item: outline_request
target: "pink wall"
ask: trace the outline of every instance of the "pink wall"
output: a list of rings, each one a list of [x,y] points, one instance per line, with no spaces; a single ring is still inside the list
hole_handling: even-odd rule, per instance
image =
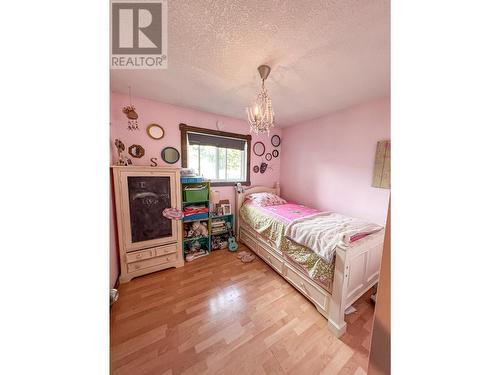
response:
[[[246,121],[227,117],[141,98],[133,97],[133,103],[139,116],[139,131],[128,131],[127,126],[127,119],[121,111],[122,107],[129,104],[128,94],[111,93],[110,104],[110,143],[113,165],[118,157],[114,145],[114,139],[118,138],[126,145],[126,152],[131,144],[141,144],[145,149],[145,156],[139,159],[131,158],[134,165],[151,165],[150,158],[156,157],[158,166],[169,166],[160,157],[161,150],[167,146],[175,147],[180,151],[180,138],[179,123],[206,128],[216,129],[216,122],[219,121],[219,130],[243,134],[249,134],[249,127]],[[251,172],[251,181],[252,185],[272,186],[279,181],[280,171],[280,157],[269,162],[268,170],[263,174]],[[149,123],[156,123],[162,126],[166,133],[164,138],[160,140],[154,140],[147,136],[145,129]],[[219,190],[221,199],[229,199],[234,208],[234,187],[217,187],[212,190]],[[118,244],[112,229],[111,233],[110,266],[111,272],[110,276],[114,277],[113,270],[117,268],[118,258],[114,256],[113,241]],[[265,135],[257,136],[252,133],[252,142],[261,141],[266,145],[266,153],[274,149],[270,143],[270,138]],[[256,157],[252,152],[251,167],[263,161],[263,157]],[[281,135],[281,129],[275,129],[271,134]],[[181,161],[172,166],[181,167]],[[113,285],[116,278],[109,281]]]
[[[296,201],[323,210],[332,210],[352,216],[363,218],[384,225],[386,217],[390,190],[371,187],[373,167],[377,141],[390,139],[390,98],[384,98],[336,112],[324,117],[302,123],[291,127],[283,128],[280,181],[282,194],[285,199]]]

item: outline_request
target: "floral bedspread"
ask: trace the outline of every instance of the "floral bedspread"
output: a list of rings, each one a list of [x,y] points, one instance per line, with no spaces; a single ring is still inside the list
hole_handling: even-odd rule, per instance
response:
[[[297,244],[291,241],[284,236],[286,226],[291,219],[310,215],[318,211],[302,205],[290,203],[285,205],[261,207],[249,204],[244,204],[240,210],[240,217],[248,225],[262,236],[270,241],[273,247],[280,250],[284,257],[292,263],[300,271],[304,273],[317,282],[325,289],[330,292],[332,287],[335,264],[335,258],[332,264],[328,264],[321,259],[317,254],[305,247]]]

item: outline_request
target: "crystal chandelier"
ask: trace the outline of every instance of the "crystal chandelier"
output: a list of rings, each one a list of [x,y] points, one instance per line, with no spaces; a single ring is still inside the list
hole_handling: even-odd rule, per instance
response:
[[[246,108],[246,110],[250,127],[250,131],[259,134],[265,133],[269,134],[270,129],[274,127],[274,113],[271,100],[268,94],[264,83],[272,69],[266,65],[262,65],[257,68],[262,79],[262,91],[259,93],[255,102],[252,106]]]

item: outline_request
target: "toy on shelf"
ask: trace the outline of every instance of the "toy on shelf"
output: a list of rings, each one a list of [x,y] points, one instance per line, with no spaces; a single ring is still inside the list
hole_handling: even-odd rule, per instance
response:
[[[211,247],[212,245],[212,250],[219,250],[228,248],[228,234],[224,234],[222,235],[213,235],[212,238]]]
[[[186,254],[186,261],[191,261],[198,258],[203,256],[208,255],[208,250],[202,248],[201,242],[197,241],[193,241],[191,244],[190,248]]]
[[[207,222],[193,221],[194,222],[185,223],[184,230],[184,238],[187,239],[202,236],[208,236],[209,234]]]

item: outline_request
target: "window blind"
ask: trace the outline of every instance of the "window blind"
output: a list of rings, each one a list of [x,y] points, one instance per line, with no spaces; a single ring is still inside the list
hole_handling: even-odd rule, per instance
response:
[[[245,150],[246,140],[234,138],[223,137],[197,133],[188,132],[187,135],[188,141],[190,145],[197,145],[212,146],[222,148],[234,149],[239,150]]]

